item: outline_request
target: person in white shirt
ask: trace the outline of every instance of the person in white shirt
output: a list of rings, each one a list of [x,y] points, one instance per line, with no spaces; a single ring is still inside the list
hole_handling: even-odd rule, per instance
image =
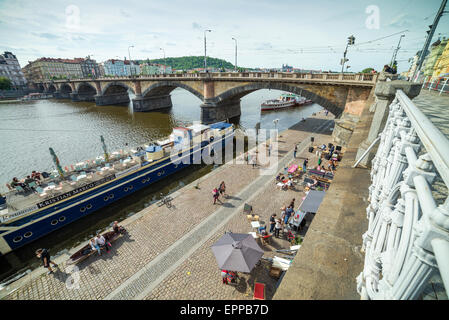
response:
[[[101,255],[101,250],[97,242],[96,238],[92,238],[90,241],[90,245],[92,249],[93,250],[97,250],[99,255]]]
[[[100,234],[98,234],[96,239],[97,243],[100,247],[104,247],[105,248],[108,253],[109,251],[109,247],[111,246],[109,242],[107,242],[105,238]]]

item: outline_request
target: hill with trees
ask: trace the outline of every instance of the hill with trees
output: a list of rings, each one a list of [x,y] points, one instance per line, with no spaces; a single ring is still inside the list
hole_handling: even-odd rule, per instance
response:
[[[204,56],[185,56],[183,57],[166,57],[165,60],[162,58],[158,59],[154,59],[140,60],[139,63],[150,63],[165,64],[177,70],[187,70],[199,68],[204,68]],[[221,59],[211,57],[207,57],[207,64],[208,68],[227,69],[234,69],[234,65],[231,63]]]

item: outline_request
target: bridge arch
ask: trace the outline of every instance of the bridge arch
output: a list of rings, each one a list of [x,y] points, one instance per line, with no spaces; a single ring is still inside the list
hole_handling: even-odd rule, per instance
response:
[[[255,83],[246,84],[241,86],[235,87],[226,91],[215,97],[214,102],[217,104],[226,104],[227,101],[234,101],[243,97],[255,91],[262,89],[271,89],[284,91],[289,92],[300,95],[317,103],[327,110],[332,113],[337,117],[338,117],[343,113],[344,107],[339,106],[326,98],[322,96],[304,88],[300,86],[292,85],[287,83],[273,82],[253,82]]]
[[[107,84],[102,89],[102,95],[117,94],[124,94],[128,92],[129,89],[134,95],[135,93],[135,89],[121,82],[111,82]]]
[[[72,89],[70,85],[66,83],[63,83],[60,87],[60,92],[66,94],[71,93],[72,91]]]
[[[203,93],[202,94],[190,86],[180,82],[174,81],[161,81],[153,84],[146,89],[142,93],[142,97],[161,96],[165,96],[170,94],[174,89],[178,88],[182,88],[188,91],[197,97],[202,101],[204,101]]]
[[[79,94],[90,94],[94,95],[97,94],[97,90],[89,83],[85,82],[81,82],[76,86],[76,90],[78,93]]]
[[[50,84],[48,87],[47,92],[49,93],[53,93],[57,91],[56,86],[54,84]]]

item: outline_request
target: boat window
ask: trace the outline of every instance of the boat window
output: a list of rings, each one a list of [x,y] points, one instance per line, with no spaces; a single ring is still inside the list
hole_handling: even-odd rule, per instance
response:
[[[115,198],[114,197],[114,194],[110,194],[109,197],[111,199]]]
[[[21,241],[23,238],[20,236],[18,236],[14,238],[13,241],[14,242],[16,243]]]
[[[127,188],[129,188],[129,190],[133,189],[133,186],[131,185]]]
[[[90,205],[89,203],[86,207],[87,209],[91,209],[92,207],[91,203]]]
[[[107,196],[105,196],[104,199],[104,201],[108,201],[109,197]]]
[[[58,220],[52,220],[51,223],[51,225],[56,225],[58,222]]]
[[[60,222],[62,222],[66,220],[66,217],[65,216],[61,216],[59,219]]]
[[[80,208],[80,212],[85,212],[86,208],[85,207],[81,207],[83,208]]]
[[[124,191],[127,192],[128,190],[127,186],[126,188],[125,186]]]
[[[26,238],[27,238],[31,237],[33,233],[30,231],[24,234],[25,239]]]

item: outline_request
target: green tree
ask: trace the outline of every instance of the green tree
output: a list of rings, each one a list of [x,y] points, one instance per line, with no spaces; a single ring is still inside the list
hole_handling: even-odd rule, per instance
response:
[[[10,79],[5,77],[0,77],[0,90],[10,90],[12,87],[12,83]]]
[[[362,73],[371,73],[374,69],[370,67],[371,68],[367,68],[363,70],[362,69]]]

